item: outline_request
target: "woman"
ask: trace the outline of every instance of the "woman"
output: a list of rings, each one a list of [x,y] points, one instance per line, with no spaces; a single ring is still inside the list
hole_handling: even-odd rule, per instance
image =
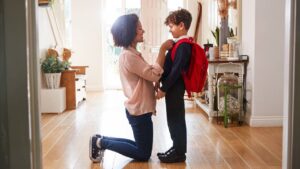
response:
[[[171,40],[167,40],[161,47],[155,65],[149,65],[143,58],[140,52],[138,52],[136,48],[138,43],[143,42],[143,37],[144,31],[137,15],[135,14],[122,15],[116,20],[111,29],[115,46],[123,47],[120,57],[119,64],[121,81],[124,94],[126,97],[125,105],[127,118],[131,126],[135,141],[122,138],[115,138],[104,136],[97,134],[90,137],[90,159],[94,162],[99,162],[102,160],[104,151],[106,149],[117,152],[125,156],[141,161],[146,161],[151,157],[153,138],[153,126],[151,117],[155,112],[156,103],[153,82],[158,82],[163,72],[162,66],[163,67],[165,59],[165,52],[172,47],[173,43]]]

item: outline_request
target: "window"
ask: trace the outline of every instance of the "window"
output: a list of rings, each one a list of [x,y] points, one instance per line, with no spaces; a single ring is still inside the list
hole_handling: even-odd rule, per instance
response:
[[[168,0],[167,7],[168,5],[168,11],[176,10],[180,8],[183,8],[183,0]]]
[[[141,0],[105,0],[104,7],[102,13],[102,26],[103,24],[102,30],[103,58],[104,88],[107,89],[121,89],[121,84],[119,74],[119,56],[121,52],[121,47],[114,47],[113,39],[110,30],[115,20],[121,15],[130,13],[134,13],[140,16],[140,12]]]
[[[220,22],[220,18],[218,14],[218,5],[216,0],[210,0],[208,6],[208,11],[209,15],[208,16],[208,26],[210,30],[215,30],[216,27],[219,26]]]

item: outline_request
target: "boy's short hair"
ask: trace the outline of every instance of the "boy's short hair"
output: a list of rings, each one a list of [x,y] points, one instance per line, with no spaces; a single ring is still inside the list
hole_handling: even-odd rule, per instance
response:
[[[188,10],[184,9],[180,9],[178,10],[172,11],[167,17],[165,20],[165,24],[168,25],[170,23],[174,23],[172,24],[179,25],[181,21],[182,23],[183,21],[186,30],[189,30],[191,23],[192,19],[192,15],[191,14]]]
[[[122,47],[129,47],[133,41],[136,35],[136,29],[138,24],[139,18],[136,14],[126,14],[128,15],[123,15],[118,18],[117,19],[114,23],[111,28],[111,31],[113,38],[115,46]]]

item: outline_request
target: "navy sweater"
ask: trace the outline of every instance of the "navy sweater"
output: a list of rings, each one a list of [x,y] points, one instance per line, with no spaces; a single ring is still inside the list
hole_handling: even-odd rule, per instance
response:
[[[172,61],[171,56],[171,50],[168,51],[166,57],[166,59],[164,65],[164,72],[162,75],[161,79],[162,85],[160,89],[164,92],[167,92],[169,88],[171,88],[176,82],[179,78],[182,78],[182,71],[187,71],[189,66],[191,54],[191,45],[186,43],[183,43],[178,46],[178,47],[175,54],[175,58],[174,61]]]

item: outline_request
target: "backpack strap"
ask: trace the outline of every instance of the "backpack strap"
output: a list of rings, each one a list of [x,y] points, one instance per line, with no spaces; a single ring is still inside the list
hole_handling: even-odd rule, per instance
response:
[[[175,44],[173,48],[172,47],[171,56],[171,60],[174,61],[175,59],[175,57],[176,51],[180,44],[185,43],[191,44],[191,46],[194,42],[193,43],[193,38],[191,37],[187,38],[180,39],[176,44],[175,42]],[[191,96],[191,92],[189,91],[187,91],[189,99]],[[184,76],[183,77],[184,79]]]
[[[181,39],[176,43],[175,44],[173,48],[172,47],[171,56],[172,61],[174,61],[175,57],[175,55],[176,51],[180,44],[185,43],[189,43],[190,44],[194,43],[193,40],[193,38],[192,37],[188,38],[185,38]]]

